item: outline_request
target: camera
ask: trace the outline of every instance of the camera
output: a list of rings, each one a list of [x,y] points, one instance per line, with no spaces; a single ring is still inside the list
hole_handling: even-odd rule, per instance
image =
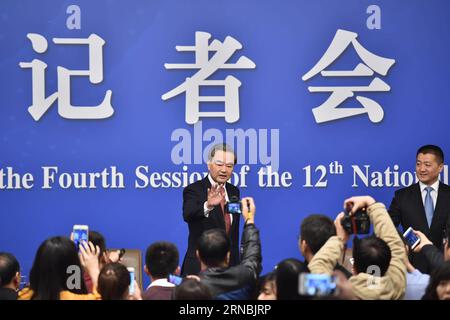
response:
[[[225,204],[225,208],[224,209],[226,213],[233,214],[242,214],[242,206],[239,197],[235,196],[233,196],[229,199],[231,200]]]
[[[353,215],[350,215],[351,208],[348,208],[345,212],[345,216],[341,220],[341,224],[342,226],[348,234],[368,234],[370,231],[370,225],[371,227],[369,215],[365,211],[361,210],[356,211]]]

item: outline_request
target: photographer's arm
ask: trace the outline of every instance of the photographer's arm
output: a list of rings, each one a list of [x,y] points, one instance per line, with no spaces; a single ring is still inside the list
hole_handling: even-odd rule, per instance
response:
[[[425,257],[428,263],[430,274],[439,267],[445,262],[444,255],[437,247],[431,244],[423,246],[422,251],[421,251]]]
[[[309,270],[313,273],[326,274],[332,274],[335,267],[341,257],[343,256],[344,246],[348,240],[349,236],[342,226],[341,221],[344,216],[342,211],[336,218],[334,222],[336,229],[336,236],[331,237],[320,250],[316,253],[311,261],[308,265]]]
[[[400,238],[392,220],[383,203],[375,203],[367,207],[367,212],[373,224],[376,236],[384,240],[388,245],[391,250],[391,259],[390,264],[385,276],[390,278],[392,282],[392,295],[391,299],[398,299],[402,298],[405,290],[406,282],[406,267],[404,262],[406,254],[403,242]]]
[[[240,277],[245,283],[256,280],[262,269],[261,245],[260,240],[259,231],[256,226],[252,223],[247,223],[244,227],[241,244],[242,252],[241,261],[238,267],[242,267]]]
[[[417,253],[420,252],[424,255],[427,261],[430,270],[430,274],[437,268],[444,263],[444,254],[427,238],[425,234],[420,231],[414,230],[414,233],[420,238],[420,242],[413,251]]]
[[[310,272],[314,274],[327,274],[331,275],[340,257],[342,256],[344,248],[344,241],[336,236],[332,236],[322,247],[314,256],[308,265]]]
[[[248,197],[241,200],[242,206],[242,214],[245,224],[241,242],[242,252],[241,261],[241,265],[245,266],[247,271],[249,272],[249,280],[255,280],[261,271],[262,267],[261,246],[260,241],[259,230],[256,228],[254,219],[256,210],[253,198]],[[249,206],[246,206],[248,202]]]

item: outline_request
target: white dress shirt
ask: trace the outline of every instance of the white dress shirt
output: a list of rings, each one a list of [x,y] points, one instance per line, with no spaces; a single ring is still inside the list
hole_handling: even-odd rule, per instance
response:
[[[168,281],[167,279],[163,278],[161,279],[159,279],[152,282],[147,288],[148,289],[153,286],[168,287],[175,287],[175,285],[169,282]]]
[[[438,192],[439,186],[439,180],[438,180],[430,186],[433,190],[432,189],[430,193],[433,203],[433,208],[435,209],[437,201]],[[422,200],[425,207],[425,199],[427,192],[424,188],[429,187],[423,183],[419,181],[419,184],[421,192]]]
[[[208,219],[210,211],[214,210],[212,209],[208,209],[207,205],[207,201],[205,201],[204,206],[204,214]],[[210,175],[211,174],[208,174],[208,178],[211,184],[211,187],[216,186],[217,184],[212,178]],[[227,191],[225,185],[223,185],[225,194],[225,201],[229,203],[229,199]],[[233,215],[230,214],[230,218],[231,224],[233,221]]]

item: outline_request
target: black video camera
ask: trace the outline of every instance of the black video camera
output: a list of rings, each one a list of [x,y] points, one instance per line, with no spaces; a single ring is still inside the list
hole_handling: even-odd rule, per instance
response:
[[[353,215],[350,215],[351,207],[348,207],[345,212],[345,216],[341,220],[341,224],[342,226],[348,234],[369,234],[371,225],[369,216],[366,211],[360,210],[356,211]]]

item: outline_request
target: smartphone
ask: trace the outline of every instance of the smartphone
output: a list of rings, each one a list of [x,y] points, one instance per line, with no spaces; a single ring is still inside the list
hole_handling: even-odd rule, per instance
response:
[[[127,267],[127,269],[130,275],[129,295],[133,295],[135,292],[135,271],[134,267]]]
[[[410,226],[405,232],[403,235],[410,249],[413,250],[420,242],[420,238],[414,234],[413,230]]]
[[[325,296],[336,295],[337,291],[336,277],[330,275],[324,274],[320,274],[302,273],[299,277],[299,294],[306,296]]]
[[[181,284],[183,280],[183,278],[175,275],[170,274],[167,279],[167,281],[177,286]]]
[[[230,214],[242,214],[241,203],[239,202],[228,202],[226,205],[225,212],[229,213]]]
[[[88,242],[89,238],[88,227],[87,225],[74,225],[73,228],[73,240],[78,250],[79,250],[79,245],[80,245],[82,241]]]

